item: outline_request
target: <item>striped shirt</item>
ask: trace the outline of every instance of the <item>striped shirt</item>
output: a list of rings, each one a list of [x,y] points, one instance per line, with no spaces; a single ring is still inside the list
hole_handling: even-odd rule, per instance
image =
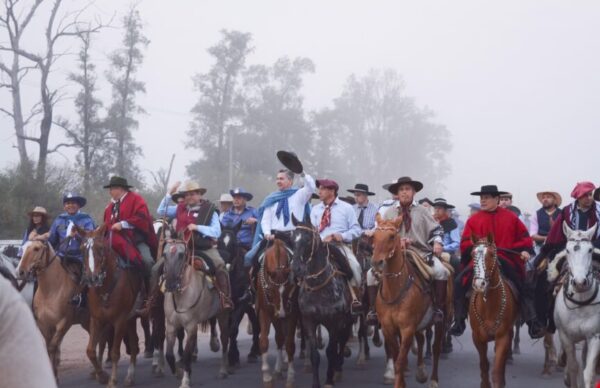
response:
[[[363,215],[362,225],[360,225],[363,232],[375,228],[375,219],[378,209],[378,208],[373,202],[368,202],[365,206],[361,206],[357,204],[353,205],[356,215],[358,221],[362,208],[363,210],[364,208]]]

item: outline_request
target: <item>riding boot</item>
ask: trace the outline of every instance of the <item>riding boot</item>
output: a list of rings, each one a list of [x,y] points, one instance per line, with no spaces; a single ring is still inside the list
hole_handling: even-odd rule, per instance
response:
[[[249,282],[248,286],[240,298],[239,297],[238,303],[243,304],[253,304],[254,302],[255,292],[254,294],[255,282],[254,267],[252,267],[250,272],[249,275]]]
[[[434,323],[443,323],[446,316],[446,306],[447,286],[448,280],[434,280],[433,284],[434,292],[434,318]]]
[[[526,293],[522,295],[520,307],[522,319],[528,324],[528,333],[532,339],[537,339],[542,338],[545,334],[545,328],[543,324],[539,322],[536,313],[533,298]]]
[[[221,269],[216,271],[215,276],[215,285],[220,296],[221,302],[221,306],[222,310],[230,310],[234,307],[231,298],[231,289],[230,284],[229,275],[226,270]]]
[[[352,293],[351,314],[354,315],[358,315],[364,313],[362,303],[359,298],[360,292],[360,287],[354,287],[349,284],[349,286],[352,290],[351,295]]]
[[[160,295],[160,275],[162,271],[162,261],[153,266],[150,277],[149,279],[144,278],[144,285],[147,291],[147,297],[143,307],[137,311],[136,309],[136,314],[143,318],[148,318],[152,309],[156,306],[158,299]]]
[[[456,277],[454,291],[454,322],[452,327],[450,328],[449,333],[453,336],[461,336],[464,332],[466,328],[467,311],[467,304],[466,291],[464,286],[463,288],[462,278],[463,274],[461,273]]]
[[[376,303],[376,299],[378,291],[378,285],[373,285],[371,286],[367,286],[367,292],[369,304],[369,310],[366,317],[366,321],[367,325],[378,325],[378,320],[375,305]]]

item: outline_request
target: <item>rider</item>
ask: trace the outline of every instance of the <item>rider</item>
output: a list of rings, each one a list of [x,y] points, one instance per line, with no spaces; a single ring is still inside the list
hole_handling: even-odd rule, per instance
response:
[[[49,236],[49,232],[48,215],[46,209],[40,206],[36,206],[32,211],[28,213],[29,219],[29,225],[24,233],[22,243],[19,249],[18,257],[21,257],[23,253],[23,248],[27,241],[47,241]]]
[[[378,208],[374,203],[369,201],[368,197],[376,194],[369,191],[368,185],[360,183],[357,183],[353,189],[348,189],[347,191],[354,194],[356,202],[353,206],[358,222],[363,234],[370,236],[375,226],[375,219]]]
[[[218,208],[219,220],[222,222],[225,214],[233,207],[233,198],[231,194],[227,193],[222,193],[219,199],[219,210]]]
[[[81,266],[83,262],[83,255],[80,248],[82,242],[81,238],[72,227],[77,226],[86,231],[93,231],[96,226],[92,217],[80,210],[85,206],[87,202],[86,198],[75,192],[66,192],[63,197],[63,207],[65,212],[56,217],[50,229],[48,241],[52,246],[59,257],[68,262]],[[78,307],[83,307],[86,301],[85,292],[80,294],[75,295],[71,301],[72,304]]]
[[[343,260],[345,259],[350,268],[351,278],[350,284],[354,288],[353,292],[352,311],[356,313],[360,311],[362,306],[359,300],[356,296],[356,292],[361,283],[361,268],[351,248],[345,244],[350,244],[352,240],[360,236],[361,228],[357,220],[355,212],[352,206],[342,201],[338,197],[339,186],[335,181],[328,179],[316,180],[316,185],[319,190],[319,196],[322,202],[317,205],[312,209],[310,217],[312,225],[318,229],[322,241],[326,243],[334,243],[337,248],[341,251],[337,258]],[[342,268],[346,267],[345,263],[339,263]]]
[[[401,177],[393,184],[389,186],[388,191],[394,195],[398,196],[399,202],[387,210],[384,215],[384,219],[391,220],[399,216],[403,217],[402,224],[398,232],[400,236],[403,247],[409,247],[423,258],[432,263],[433,277],[433,300],[435,308],[434,319],[437,323],[443,321],[446,311],[446,297],[449,272],[440,261],[443,251],[442,237],[443,231],[441,227],[435,220],[428,209],[416,203],[414,199],[415,194],[423,189],[423,184],[408,177]],[[367,284],[376,297],[377,281],[373,276],[367,276]],[[368,318],[373,319],[374,311],[370,311]]]
[[[443,246],[443,252],[449,255],[449,261],[456,270],[459,264],[456,254],[460,246],[460,241],[459,226],[455,219],[451,217],[451,213],[455,206],[450,204],[443,198],[436,198],[433,203],[434,211],[434,217],[438,222],[442,228],[443,232],[442,242]]]
[[[104,212],[104,221],[109,231],[112,248],[121,258],[126,259],[131,263],[143,266],[144,284],[149,300],[150,296],[150,279],[155,260],[157,249],[157,239],[153,227],[153,221],[144,198],[138,193],[131,191],[132,186],[123,177],[113,176],[104,188],[108,189],[111,199]]]
[[[523,286],[525,278],[525,261],[529,260],[533,252],[533,242],[525,226],[513,212],[499,206],[499,197],[506,192],[499,191],[495,185],[482,186],[481,191],[470,193],[480,197],[481,211],[468,219],[463,232],[461,244],[461,267],[464,271],[456,277],[454,298],[455,310],[455,322],[449,333],[456,336],[461,335],[465,329],[465,320],[467,316],[466,297],[466,287],[470,282],[472,271],[471,253],[473,248],[472,235],[486,237],[489,233],[493,234],[503,272],[517,287],[521,296],[521,316],[529,326],[529,335],[533,338],[539,338],[544,335],[544,329],[537,319],[531,290]]]
[[[595,185],[591,182],[578,182],[570,195],[575,201],[561,210],[555,220],[535,262],[536,267],[545,257],[551,262],[557,254],[565,249],[567,240],[563,230],[563,222],[565,222],[571,229],[585,231],[597,224],[600,219],[600,207],[593,199],[600,199],[598,195],[594,196]],[[552,306],[548,310],[542,309],[545,316],[540,317],[543,322],[549,318],[549,331],[554,332],[554,325],[552,319]],[[594,248],[600,248],[600,228],[598,228],[593,242]],[[549,300],[553,300],[552,293],[552,288],[548,290],[535,289],[537,293],[546,291],[546,295],[541,295]],[[597,261],[599,256],[593,255],[593,259]],[[600,194],[597,189],[595,194]]]
[[[255,208],[247,205],[247,203],[253,199],[253,195],[242,188],[237,187],[229,191],[233,199],[233,206],[226,212],[222,216],[221,222],[224,227],[233,227],[238,225],[241,221],[242,225],[237,235],[237,241],[239,246],[247,250],[251,249],[253,237],[254,228],[257,222],[258,214]]]
[[[551,191],[546,191],[537,193],[537,197],[542,205],[542,207],[536,211],[530,219],[530,225],[529,232],[536,245],[537,250],[539,251],[544,243],[553,225],[561,211],[560,206],[562,202],[562,198],[559,193]]]

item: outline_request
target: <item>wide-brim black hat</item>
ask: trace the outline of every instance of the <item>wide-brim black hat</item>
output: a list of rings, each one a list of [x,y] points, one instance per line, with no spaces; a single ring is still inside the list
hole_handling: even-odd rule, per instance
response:
[[[73,192],[68,192],[63,195],[63,204],[67,202],[74,202],[78,204],[80,208],[84,208],[87,203],[87,199],[81,195],[77,193]]]
[[[423,199],[418,200],[418,204],[422,204],[426,203],[431,206],[434,206],[434,203],[427,197],[421,198]]]
[[[496,185],[485,185],[481,187],[480,191],[472,192],[471,195],[475,196],[490,195],[495,196],[499,196],[504,194],[508,194],[508,192],[503,191],[499,191]]]
[[[367,195],[368,196],[372,196],[376,194],[374,193],[369,191],[369,189],[368,185],[360,183],[359,183],[355,185],[354,189],[348,189],[347,191],[354,194],[355,193],[362,193]]]
[[[443,198],[435,198],[433,202],[433,207],[442,207],[446,209],[454,209],[455,207],[455,206],[450,204]]]
[[[412,178],[408,177],[400,177],[396,182],[392,184],[388,187],[388,191],[393,194],[397,194],[398,189],[401,185],[405,184],[409,184],[410,185],[414,188],[415,192],[419,192],[423,189],[423,185],[421,182],[413,180]]]
[[[132,188],[134,186],[129,185],[127,180],[125,178],[117,176],[112,176],[110,179],[109,183],[102,188],[106,188],[104,189],[115,187],[120,187],[128,189]]]
[[[297,174],[301,174],[303,172],[303,168],[302,164],[296,154],[292,152],[281,150],[277,152],[277,157],[282,164],[288,169],[293,172]]]

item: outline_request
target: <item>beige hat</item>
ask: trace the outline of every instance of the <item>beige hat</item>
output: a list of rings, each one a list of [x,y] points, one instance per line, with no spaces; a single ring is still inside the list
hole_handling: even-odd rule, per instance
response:
[[[47,211],[44,207],[38,206],[36,206],[32,211],[28,212],[28,214],[30,217],[34,214],[39,214],[45,216],[49,215],[48,214]]]
[[[198,191],[201,195],[205,194],[207,190],[206,189],[201,187],[196,181],[188,181],[180,188],[179,192],[183,194],[190,192],[193,192]]]
[[[545,194],[549,194],[555,197],[556,205],[559,208],[562,202],[562,198],[561,196],[558,192],[548,191],[544,191],[536,194],[537,198],[539,202],[542,202],[542,196]]]
[[[228,193],[222,193],[220,197],[219,202],[233,202],[233,197]]]

